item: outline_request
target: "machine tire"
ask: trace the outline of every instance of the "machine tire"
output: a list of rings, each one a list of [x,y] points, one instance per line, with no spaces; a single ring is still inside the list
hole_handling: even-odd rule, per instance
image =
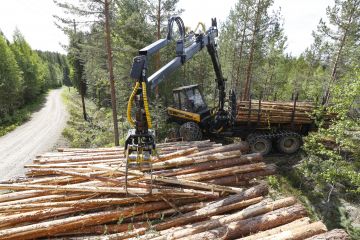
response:
[[[277,147],[280,152],[288,154],[292,154],[296,152],[300,149],[301,143],[301,137],[297,134],[293,133],[295,134],[290,134],[282,136],[277,140]]]
[[[167,136],[167,139],[171,140],[174,139],[178,139],[179,137],[179,128],[174,128],[176,127],[169,129]]]
[[[269,154],[272,149],[272,144],[271,139],[264,137],[266,136],[251,134],[252,135],[247,138],[247,142],[248,142],[250,146],[251,152],[255,153],[259,153],[264,156],[265,155]]]
[[[179,130],[180,136],[184,141],[197,141],[202,139],[202,132],[199,126],[199,125],[194,122],[187,122],[183,124],[182,124]]]

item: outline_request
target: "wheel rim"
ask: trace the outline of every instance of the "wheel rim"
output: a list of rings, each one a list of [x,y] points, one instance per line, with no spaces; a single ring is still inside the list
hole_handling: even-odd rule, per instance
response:
[[[285,140],[284,143],[284,147],[287,148],[291,148],[295,143],[294,139],[290,138],[289,138]]]
[[[264,142],[256,142],[254,145],[254,147],[255,151],[259,152],[263,152],[266,148],[266,146]]]

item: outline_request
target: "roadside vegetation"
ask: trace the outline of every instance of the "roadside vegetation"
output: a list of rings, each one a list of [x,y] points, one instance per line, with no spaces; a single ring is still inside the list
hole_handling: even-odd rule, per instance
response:
[[[63,84],[70,84],[69,74],[70,70],[67,61],[66,56],[58,53],[37,51],[33,50],[19,31],[17,29],[13,36],[13,41],[8,41],[0,30],[0,136],[4,135],[23,123],[29,119],[31,113],[39,109],[44,102],[48,89],[60,87]]]
[[[35,99],[31,102],[20,108],[15,110],[14,111],[11,115],[7,115],[3,118],[1,119],[0,124],[0,137],[10,132],[30,119],[31,115],[35,112],[41,109],[46,100],[46,95],[47,97],[48,92],[46,92],[41,94]]]
[[[96,147],[106,147],[113,146],[113,139],[112,116],[111,109],[107,108],[98,108],[95,103],[88,99],[85,99],[87,109],[87,121],[84,121],[81,96],[76,90],[75,88],[65,88],[62,94],[63,101],[65,102],[67,109],[70,115],[67,125],[62,134],[69,142],[71,147],[81,147],[85,148]],[[122,142],[127,132],[126,129],[127,124],[118,123],[121,128],[124,124],[124,129],[120,129],[120,136],[122,136]]]

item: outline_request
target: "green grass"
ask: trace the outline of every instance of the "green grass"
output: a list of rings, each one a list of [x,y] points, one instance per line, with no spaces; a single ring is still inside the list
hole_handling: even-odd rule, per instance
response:
[[[6,116],[1,122],[0,127],[0,137],[3,136],[12,131],[24,123],[29,120],[32,114],[33,113],[41,109],[46,101],[46,98],[48,94],[48,92],[47,92],[38,96],[36,99],[17,110],[11,115]]]
[[[85,104],[88,117],[88,121],[84,121],[82,110],[81,97],[74,88],[63,90],[62,96],[70,115],[70,119],[68,120],[67,125],[62,134],[69,142],[71,147],[80,147],[84,148],[97,147],[105,147],[114,146],[114,138],[112,116],[111,108],[98,108],[94,102],[86,98]],[[123,144],[129,125],[120,119],[119,124],[119,129],[121,141]]]

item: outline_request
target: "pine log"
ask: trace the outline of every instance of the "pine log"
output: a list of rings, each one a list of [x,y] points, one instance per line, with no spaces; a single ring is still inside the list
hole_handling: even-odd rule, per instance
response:
[[[262,240],[301,240],[319,234],[326,232],[327,230],[326,226],[320,221],[303,226],[299,226],[293,229],[290,229],[280,233],[266,237],[260,239]]]
[[[264,231],[259,232],[255,234],[242,238],[236,239],[239,240],[256,240],[282,232],[295,228],[299,226],[304,226],[310,224],[310,218],[306,217],[299,219],[284,225],[274,228]]]
[[[328,232],[317,235],[311,237],[306,239],[307,240],[349,240],[351,239],[349,235],[347,234],[345,230],[341,229],[334,229]]]
[[[253,232],[263,231],[272,228],[285,224],[300,218],[306,215],[306,211],[302,205],[296,204],[296,205],[276,210],[259,216],[234,222],[222,227],[214,229],[183,238],[184,239],[193,240],[208,239],[206,240],[215,239],[231,239],[242,236],[247,235]]]
[[[81,186],[62,186],[42,185],[20,184],[0,184],[0,189],[23,190],[33,189],[40,190],[49,190],[57,192],[80,192],[103,193],[127,193],[135,195],[146,195],[150,194],[150,190],[142,188],[128,188],[127,191],[122,187],[103,187]],[[196,190],[190,189],[184,189],[170,188],[168,189],[152,189],[152,194],[156,195],[157,194],[180,195],[202,195],[211,197],[211,196],[215,197],[219,195],[214,193]]]
[[[181,216],[152,226],[152,230],[153,229],[158,231],[174,227],[193,222],[231,210],[242,208],[253,204],[260,201],[263,198],[259,197],[268,193],[268,188],[264,185],[258,185],[258,186],[250,188],[241,193],[230,196],[226,198],[207,205],[206,207],[184,214]],[[147,228],[141,228],[136,230],[125,233],[112,234],[107,236],[108,239],[122,239],[131,237],[143,234],[147,231]]]
[[[258,177],[270,175],[276,173],[276,166],[273,164],[268,164],[264,169],[256,171],[246,173],[236,174],[231,175],[218,178],[214,179],[207,180],[208,183],[216,184],[221,185],[230,185],[232,184],[250,180],[255,178]]]
[[[206,155],[210,155],[210,154],[226,152],[232,151],[236,151],[240,150],[243,153],[245,153],[249,151],[249,145],[246,143],[248,142],[238,142],[240,143],[235,143],[223,146],[220,146],[212,149],[208,151],[206,151]],[[199,152],[192,155],[193,156],[200,156],[204,154],[203,150]]]
[[[56,208],[44,209],[27,212],[19,213],[11,215],[8,215],[0,218],[0,228],[3,228],[9,226],[14,227],[14,226],[25,222],[40,221],[58,216],[62,216],[84,211],[86,210],[97,209],[105,207],[106,205],[98,207],[100,206],[95,207],[93,206],[81,208],[71,207],[64,207]],[[1,240],[1,236],[0,234],[0,238]]]
[[[248,172],[252,172],[265,169],[267,164],[263,163],[253,163],[255,164],[250,164],[225,168],[214,170],[205,171],[196,173],[188,174],[177,176],[177,178],[186,179],[186,180],[201,181],[222,177],[229,175],[244,173]]]
[[[232,151],[220,153],[217,153],[209,155],[204,155],[192,157],[182,157],[156,163],[153,164],[153,169],[161,169],[173,167],[178,167],[191,164],[204,162],[211,161],[227,159],[231,158],[240,157],[241,155],[241,151],[237,150],[238,151]]]
[[[193,173],[213,169],[217,169],[231,166],[235,165],[239,165],[247,163],[253,163],[258,162],[263,160],[262,154],[254,153],[252,154],[247,154],[240,157],[233,158],[216,161],[205,162],[179,168],[156,171],[153,173],[157,175],[168,176],[173,176]]]
[[[103,224],[108,222],[115,221],[151,211],[160,210],[168,208],[168,204],[164,202],[158,202],[156,203],[148,203],[137,206],[131,207],[126,208],[119,210],[102,211],[94,213],[86,214],[79,216],[72,217],[33,224],[25,226],[17,227],[4,230],[0,230],[0,239],[4,240],[15,239],[32,239],[42,237],[49,237],[59,233],[67,232],[73,230],[78,229],[84,226],[88,226],[96,224]]]
[[[246,219],[270,212],[277,209],[287,207],[292,205],[296,202],[295,198],[290,197],[272,202],[267,204],[256,206],[251,206],[244,209],[236,213],[228,215],[216,220],[212,220],[193,224],[185,227],[181,230],[176,231],[170,234],[163,238],[156,238],[156,240],[164,239],[177,239],[181,238],[202,232],[221,227],[233,222],[241,220]]]
[[[48,195],[36,197],[27,198],[18,200],[16,200],[5,202],[0,203],[0,207],[6,207],[16,205],[27,204],[36,203],[40,203],[48,201],[48,202],[57,201],[63,201],[63,202],[75,200],[85,199],[90,197],[94,197],[94,194],[72,194],[64,195],[66,194],[60,195]]]
[[[154,162],[156,162],[168,160],[170,159],[179,157],[184,156],[185,156],[200,152],[198,151],[200,150],[196,147],[192,147],[192,148],[185,149],[183,150],[170,153],[161,155],[156,159],[154,159]]]
[[[147,227],[151,227],[151,223],[146,221],[144,222],[139,222],[129,223],[117,224],[99,225],[83,227],[81,228],[67,233],[65,232],[61,234],[58,234],[55,236],[60,237],[66,237],[78,235],[94,234],[103,235],[114,233],[124,232],[133,230],[138,228]],[[86,236],[82,238],[87,240]],[[72,240],[75,237],[71,237]],[[64,240],[68,238],[63,239]]]
[[[85,198],[90,195],[83,196],[77,196],[78,200],[69,201],[72,199],[67,197],[67,201],[57,202],[51,202],[29,203],[6,205],[0,206],[0,212],[9,211],[21,211],[29,209],[36,209],[53,208],[70,207],[81,208],[111,205],[122,205],[134,203],[142,203],[159,200],[161,198],[154,196],[133,197],[121,198],[111,198],[89,199]],[[51,200],[56,200],[52,196]]]

